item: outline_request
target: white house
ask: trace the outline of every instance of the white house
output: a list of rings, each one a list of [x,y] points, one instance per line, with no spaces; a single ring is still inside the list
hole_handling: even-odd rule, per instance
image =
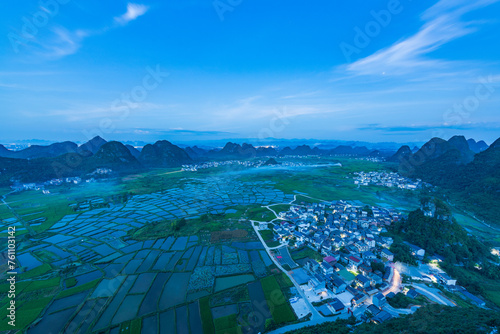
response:
[[[439,273],[436,275],[439,280],[444,284],[449,285],[456,285],[456,279],[452,279],[450,276],[445,273]]]
[[[394,254],[387,249],[383,249],[381,252],[380,256],[388,260],[389,261],[393,261],[394,259]]]

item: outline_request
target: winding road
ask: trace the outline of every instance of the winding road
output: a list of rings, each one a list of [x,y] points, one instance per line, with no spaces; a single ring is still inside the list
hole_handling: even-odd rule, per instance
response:
[[[254,224],[255,221],[251,221],[253,227],[256,233],[264,247],[269,256],[276,266],[283,272],[288,276],[293,283],[301,297],[305,300],[307,306],[312,315],[311,320],[314,320],[319,318],[323,318],[319,313],[310,303],[304,293],[300,287],[295,281],[291,275],[285,270],[277,260],[271,253],[271,248],[267,246],[261,235]],[[283,246],[279,246],[272,249],[278,248]]]
[[[351,315],[346,312],[333,317],[324,317],[314,308],[305,295],[303,291],[293,278],[281,265],[271,253],[271,250],[282,247],[284,246],[282,245],[275,247],[268,247],[263,239],[254,223],[265,223],[260,221],[250,220],[251,224],[260,241],[274,264],[284,273],[288,276],[296,288],[298,293],[305,302],[311,314],[311,317],[309,321],[303,322],[282,327],[267,333],[270,334],[280,334],[305,327],[312,326],[327,322],[334,321],[340,318],[347,319]],[[359,316],[365,312],[367,306],[362,306],[354,309],[353,311],[355,316]],[[275,214],[276,219],[280,219],[274,210],[273,210],[268,206],[264,206]],[[294,195],[294,200],[289,203],[281,203],[284,204],[292,204],[296,199],[296,195]],[[279,205],[278,203],[273,205]]]
[[[268,334],[282,334],[286,332],[335,320],[342,318],[346,319],[350,316],[347,312],[333,317],[324,317],[315,309],[309,301],[300,287],[293,278],[281,265],[271,253],[272,250],[283,247],[283,244],[276,247],[268,247],[263,239],[254,223],[265,223],[263,222],[251,220],[252,226],[269,256],[278,268],[288,276],[293,283],[301,297],[303,298],[308,308],[312,315],[309,321],[303,322],[282,327],[272,331]],[[416,289],[423,295],[436,302],[443,305],[456,306],[456,304],[439,293],[439,290],[430,288],[422,284],[417,284],[413,283],[412,286]],[[402,286],[401,273],[393,266],[394,272],[390,287],[382,293],[386,295],[392,292],[396,294],[401,291]],[[409,309],[396,309],[388,304],[383,307],[394,316],[414,313],[420,306],[413,306]],[[283,220],[271,207],[275,205],[285,204],[290,205],[294,203],[297,199],[297,195],[294,195],[294,200],[289,203],[282,203],[264,206],[262,206],[272,211],[276,218],[273,220]],[[362,305],[354,308],[353,313],[357,318],[366,311],[366,305]],[[308,198],[320,201],[322,200],[305,195],[300,195]]]
[[[432,300],[440,304],[450,306],[456,306],[456,304],[452,301],[445,297],[441,295],[440,294],[440,290],[434,288],[430,288],[423,284],[421,284],[413,283],[412,285],[418,292]]]

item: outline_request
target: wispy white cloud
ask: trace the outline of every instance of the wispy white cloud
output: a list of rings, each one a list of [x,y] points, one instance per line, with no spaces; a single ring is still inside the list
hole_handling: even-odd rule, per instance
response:
[[[455,15],[463,15],[468,12],[496,3],[499,0],[478,0],[474,1],[460,0],[441,0],[427,10],[422,14],[422,19],[429,20],[439,16],[446,12],[451,12]]]
[[[19,86],[15,84],[11,84],[3,83],[0,82],[0,87],[5,88],[16,88],[16,90]]]
[[[10,76],[14,77],[23,76],[50,76],[60,74],[63,72],[49,71],[2,71],[4,72],[0,72],[0,76]]]
[[[129,23],[129,22],[134,20],[143,15],[148,11],[149,7],[145,5],[140,4],[128,3],[127,6],[127,12],[122,15],[118,17],[115,17],[115,21],[118,23],[123,25]]]
[[[119,105],[77,105],[67,108],[48,111],[43,113],[43,117],[54,117],[63,118],[68,122],[74,122],[91,121],[107,117],[112,118],[114,117],[121,118],[125,115],[129,115],[129,112],[139,113],[154,110],[164,109],[166,106],[153,103],[145,102],[135,102],[126,106],[121,104]],[[30,117],[41,116],[38,112],[26,112],[26,116]]]
[[[371,55],[347,66],[347,71],[361,75],[399,75],[424,69],[449,68],[451,63],[444,60],[427,57],[429,53],[438,49],[445,44],[464,36],[468,35],[478,30],[479,21],[462,21],[464,14],[500,1],[498,0],[480,0],[472,2],[465,0],[441,0],[423,13],[421,17],[424,23],[417,33]]]
[[[61,26],[55,25],[49,30],[51,32],[42,40],[33,42],[34,53],[38,56],[50,60],[62,58],[66,56],[74,54],[79,50],[82,45],[84,40],[89,37],[102,34],[112,29],[124,26],[130,22],[145,14],[150,7],[139,4],[128,3],[126,13],[114,18],[114,22],[111,24],[98,29],[90,30],[79,29],[75,30],[69,30]]]
[[[64,57],[73,54],[77,52],[81,46],[82,40],[91,34],[82,30],[70,31],[65,28],[60,26],[57,26],[52,29],[53,34],[51,38],[44,42],[39,44],[39,49],[38,53],[41,54],[47,58],[55,59]]]
[[[315,90],[317,91],[310,91],[302,92],[295,94],[287,95],[280,98],[285,99],[292,99],[307,98],[315,96],[323,92],[319,90]]]

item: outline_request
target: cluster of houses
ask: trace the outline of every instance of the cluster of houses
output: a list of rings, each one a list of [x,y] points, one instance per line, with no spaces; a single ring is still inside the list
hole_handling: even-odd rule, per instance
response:
[[[186,165],[182,165],[182,171],[196,171],[202,169],[215,168],[225,166],[232,166],[234,165],[248,167],[254,167],[261,164],[265,163],[265,161],[250,161],[230,160],[225,161],[209,161],[201,163],[192,164]]]
[[[54,186],[59,186],[63,184],[72,184],[77,185],[83,182],[90,183],[98,182],[94,177],[87,178],[84,180],[80,177],[66,177],[64,178],[55,178],[44,182],[34,183],[16,183],[10,187],[14,191],[21,191],[30,190],[41,191],[45,194],[50,194],[50,191],[45,189],[45,187]],[[100,176],[107,175],[113,173],[112,169],[104,168],[96,168],[98,169],[87,175],[92,176],[99,176],[97,180],[103,181],[108,180],[103,178]]]
[[[401,189],[414,190],[421,188],[425,184],[421,179],[413,180],[402,176],[397,173],[391,172],[380,172],[374,171],[369,173],[361,172],[354,172],[354,184],[362,186],[375,185],[388,187],[392,188],[393,187]]]
[[[363,206],[343,201],[337,201],[331,203],[307,204],[291,206],[289,211],[278,213],[281,219],[274,221],[272,229],[276,241],[293,248],[306,246],[321,254],[322,260],[308,258],[297,261],[302,267],[292,269],[292,276],[301,287],[314,295],[328,297],[328,301],[317,308],[322,314],[345,312],[354,307],[364,304],[370,304],[366,310],[372,315],[371,321],[379,323],[392,318],[391,314],[383,309],[387,298],[381,293],[391,287],[394,271],[392,264],[395,256],[389,249],[393,242],[392,238],[381,235],[392,222],[401,220],[404,216],[394,209]],[[435,281],[446,287],[454,287],[457,281],[443,272],[438,272],[433,275]],[[425,250],[413,244],[407,243],[414,258],[422,260],[425,255]],[[419,295],[413,288],[405,291],[407,296],[413,299]],[[465,295],[477,305],[481,305],[481,301],[465,291]],[[388,297],[395,295],[391,293]]]
[[[354,159],[357,160],[361,160],[375,162],[381,162],[385,161],[385,159],[376,157],[361,157],[359,158]]]
[[[191,164],[182,166],[182,171],[196,171],[202,169],[214,168],[224,166],[231,166],[235,165],[238,166],[258,168],[266,165],[267,160],[254,160],[250,161],[230,160],[225,161],[210,161],[202,163]],[[284,161],[279,163],[279,166],[296,167],[305,165],[303,163]],[[291,158],[291,155],[286,157]]]
[[[113,173],[113,170],[108,168],[97,168],[95,171],[90,174],[91,175],[107,175]]]
[[[17,183],[11,186],[11,189],[15,191],[34,190],[38,190],[36,191],[42,190],[46,194],[51,193],[47,190],[45,190],[45,186],[58,186],[64,183],[80,184],[83,180],[79,177],[68,177],[62,178],[52,179],[48,181],[41,183]]]
[[[279,213],[280,223],[274,223],[273,230],[277,241],[288,245],[292,239],[294,246],[299,247],[305,244],[326,255],[342,248],[348,253],[362,257],[364,253],[373,251],[386,258],[391,258],[392,254],[386,249],[392,245],[392,238],[379,236],[394,221],[398,221],[404,216],[399,212],[393,209],[373,207],[364,207],[343,201],[338,201],[328,204],[313,204],[298,206],[292,206],[289,211]]]
[[[307,246],[321,254],[323,258],[322,262],[309,258],[304,260],[302,268],[293,271],[297,282],[317,295],[326,294],[342,295],[343,298],[332,298],[324,307],[328,307],[332,313],[346,311],[350,308],[361,304],[378,294],[389,287],[393,274],[393,270],[390,264],[395,258],[388,248],[393,244],[392,238],[379,235],[394,221],[398,221],[403,217],[401,213],[395,210],[375,207],[365,207],[342,201],[337,201],[327,204],[311,204],[291,207],[289,211],[280,213],[280,221],[274,223],[273,229],[276,240],[293,247]],[[381,263],[377,266],[372,266],[372,263]],[[374,267],[381,268],[374,271]]]

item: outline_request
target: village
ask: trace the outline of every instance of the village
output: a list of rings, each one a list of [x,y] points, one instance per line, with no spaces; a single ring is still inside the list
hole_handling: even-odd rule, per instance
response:
[[[40,191],[44,194],[50,194],[50,190],[44,187],[49,187],[60,186],[64,184],[72,184],[77,185],[83,182],[88,183],[93,183],[98,181],[107,181],[107,178],[102,177],[113,173],[112,169],[104,168],[98,168],[87,176],[91,176],[83,181],[81,177],[75,177],[55,178],[44,182],[34,183],[16,183],[10,187],[15,192],[31,190]],[[98,176],[98,179],[94,178]]]
[[[394,255],[389,249],[394,242],[393,238],[383,235],[391,223],[404,218],[403,214],[394,209],[355,205],[343,200],[330,203],[292,205],[289,211],[279,213],[277,218],[271,224],[261,223],[255,228],[260,231],[272,229],[275,242],[280,245],[266,248],[293,281],[297,289],[297,295],[289,300],[299,319],[311,313],[317,317],[335,317],[346,318],[351,315],[366,321],[381,323],[399,315],[412,313],[425,303],[437,303],[450,306],[456,306],[455,302],[444,296],[436,286],[443,287],[446,291],[455,292],[459,291],[464,299],[477,306],[484,307],[484,301],[471,294],[461,287],[436,264],[441,260],[439,256],[430,256],[431,262],[427,264],[422,262],[426,251],[418,246],[407,243],[412,254],[419,263],[418,267],[411,266],[395,261]],[[392,298],[410,300],[409,308],[395,308],[389,304]],[[309,255],[303,257],[301,253]]]
[[[422,188],[424,186],[430,186],[419,179],[413,180],[402,176],[397,173],[393,172],[383,172],[374,171],[370,172],[354,172],[354,184],[361,186],[377,185],[391,188],[393,187],[401,189],[414,190]]]
[[[189,171],[194,172],[203,169],[216,168],[226,166],[238,166],[256,168],[267,166],[296,167],[303,166],[306,164],[295,162],[287,161],[272,163],[268,162],[271,160],[267,159],[268,160],[236,160],[214,161],[207,161],[207,162],[191,164],[182,166],[182,171]]]

